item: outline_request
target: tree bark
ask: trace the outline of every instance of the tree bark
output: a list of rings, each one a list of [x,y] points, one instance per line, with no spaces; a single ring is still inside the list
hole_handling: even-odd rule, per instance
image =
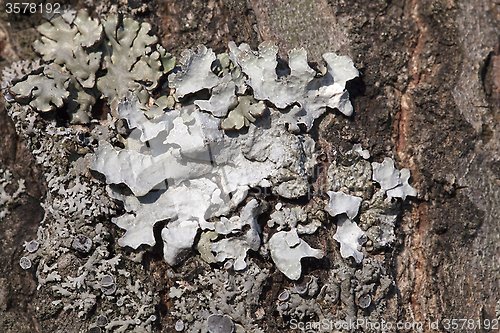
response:
[[[318,136],[339,149],[346,150],[356,142],[371,152],[374,160],[379,161],[385,156],[393,156],[398,166],[410,168],[412,176],[411,184],[418,189],[418,198],[410,200],[397,227],[397,243],[380,257],[395,280],[397,302],[388,303],[387,311],[397,314],[397,320],[425,322],[424,331],[431,332],[428,323],[448,319],[495,319],[500,313],[497,296],[499,292],[500,214],[500,5],[493,0],[395,0],[346,0],[338,1],[316,0],[215,0],[195,1],[167,0],[151,3],[139,17],[157,24],[162,44],[177,57],[183,49],[202,43],[219,52],[226,51],[227,41],[246,42],[255,49],[262,40],[276,40],[283,58],[291,48],[305,47],[312,62],[321,62],[321,53],[332,52],[350,55],[360,72],[360,78],[348,85],[354,110],[353,117],[325,116],[317,125]],[[0,222],[1,255],[0,284],[0,327],[5,332],[36,332],[41,330],[30,303],[35,291],[34,277],[21,270],[18,264],[24,244],[35,236],[37,226],[43,215],[40,205],[44,186],[33,160],[2,107],[0,118],[0,168],[13,170],[14,180],[25,179],[27,191],[8,217]],[[0,18],[0,67],[5,66],[20,58],[34,57],[28,46],[37,36],[33,28],[41,19],[34,16],[24,23],[21,18],[1,13]],[[150,268],[160,283],[169,283],[159,277],[164,264],[153,262]]]

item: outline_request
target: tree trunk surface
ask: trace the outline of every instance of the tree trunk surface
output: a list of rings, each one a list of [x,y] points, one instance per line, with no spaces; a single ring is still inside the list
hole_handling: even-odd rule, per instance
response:
[[[317,123],[317,135],[342,152],[357,142],[370,151],[375,161],[390,155],[399,166],[411,169],[411,183],[418,191],[418,197],[409,200],[396,229],[397,242],[380,257],[395,281],[394,301],[387,303],[387,311],[400,321],[425,323],[424,332],[434,332],[427,323],[449,319],[492,320],[500,315],[499,291],[500,268],[500,4],[494,0],[424,0],[420,1],[354,0],[207,0],[197,1],[166,0],[152,2],[136,17],[154,23],[162,43],[168,51],[179,57],[182,50],[204,44],[218,52],[226,51],[228,41],[247,42],[254,50],[263,40],[273,40],[280,46],[280,57],[286,58],[288,50],[304,46],[311,61],[320,62],[322,53],[331,52],[350,55],[361,76],[348,85],[354,110],[353,117],[328,114]],[[0,331],[5,332],[44,332],[43,319],[37,318],[33,304],[36,293],[35,277],[18,266],[24,242],[33,239],[43,215],[41,206],[45,185],[36,165],[2,105],[0,113],[0,169],[12,171],[14,186],[19,179],[25,179],[26,191],[0,222]],[[43,20],[39,15],[21,16],[6,14],[3,0],[0,16],[0,67],[9,66],[13,61],[35,58],[29,46],[38,36],[35,27]],[[159,259],[148,267],[157,284],[156,290],[168,290],[168,279],[162,277],[166,265]],[[172,322],[163,318],[161,332],[173,332]],[[93,1],[71,1],[72,8],[80,8]],[[270,322],[268,332],[285,331]],[[276,280],[270,289],[278,289],[283,280]],[[168,304],[163,304],[162,315],[168,316]],[[266,321],[278,321],[275,316],[269,315]],[[130,6],[137,7],[137,1],[130,0]],[[274,301],[268,301],[269,309],[274,308]],[[54,318],[55,323],[68,319]]]

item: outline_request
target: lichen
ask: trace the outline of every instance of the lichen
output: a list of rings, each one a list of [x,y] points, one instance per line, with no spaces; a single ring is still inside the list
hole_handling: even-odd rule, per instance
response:
[[[379,183],[383,192],[394,188],[401,184],[400,176],[400,172],[396,169],[394,165],[394,161],[390,158],[386,157],[382,163],[372,162],[373,172],[373,180]]]
[[[212,113],[215,117],[226,117],[229,110],[234,108],[241,102],[235,94],[236,86],[235,82],[231,79],[231,75],[225,75],[223,79],[214,87],[213,87],[211,96],[209,100],[197,100],[193,103],[202,110],[208,111]],[[224,129],[230,129],[229,127]],[[254,119],[250,121],[254,121]]]
[[[125,326],[115,324],[122,316],[133,318],[134,323],[126,326],[141,328],[144,333],[151,330],[151,321],[142,320],[142,316],[149,316],[154,311],[154,301],[152,295],[135,283],[139,270],[126,270],[125,263],[132,261],[124,255],[110,252],[110,233],[101,220],[106,220],[109,215],[115,212],[116,206],[107,195],[105,189],[98,180],[90,177],[83,157],[92,145],[90,133],[85,134],[72,128],[57,127],[54,121],[42,122],[36,111],[27,106],[13,104],[9,109],[10,116],[15,120],[17,130],[25,135],[28,145],[44,174],[48,186],[44,203],[45,216],[37,233],[37,238],[26,244],[26,254],[23,258],[24,262],[30,262],[31,266],[20,263],[25,269],[34,271],[37,281],[40,295],[38,301],[39,316],[51,318],[61,310],[74,313],[78,318],[85,318],[92,315],[96,307],[104,308],[117,327],[123,331]],[[115,300],[127,295],[127,310],[120,315]],[[114,284],[103,286],[101,282],[104,276],[114,276]],[[140,325],[134,322],[140,319]],[[139,279],[144,281],[144,275]]]
[[[271,228],[277,225],[277,231],[290,228],[296,228],[299,223],[304,223],[307,219],[307,215],[305,211],[300,207],[286,208],[282,208],[281,204],[278,205],[275,212],[270,215],[270,219],[267,223],[270,228]]]
[[[56,16],[50,21],[38,27],[39,32],[44,36],[33,44],[33,48],[41,55],[46,64],[40,66],[43,73],[39,73],[39,68],[34,67],[23,80],[12,85],[10,92],[15,99],[22,103],[28,103],[38,111],[45,112],[67,105],[72,123],[87,123],[89,119],[89,114],[92,106],[95,102],[95,94],[92,90],[95,83],[95,75],[100,67],[102,51],[96,51],[102,40],[102,29],[98,20],[91,19],[86,11],[81,11],[77,13],[69,11],[63,16]]]
[[[329,271],[329,275],[320,286],[316,277],[312,276],[305,276],[301,282],[296,282],[281,292],[277,302],[276,307],[281,317],[292,320],[301,321],[307,318],[314,318],[311,323],[318,324],[322,331],[326,332],[333,331],[341,327],[348,331],[349,323],[359,322],[370,321],[380,315],[387,303],[386,299],[394,282],[387,271],[377,260],[365,259],[358,267],[352,267],[339,262]],[[366,303],[366,299],[370,300],[369,310],[363,307]],[[364,326],[368,332],[376,332]]]
[[[306,242],[299,238],[296,229],[292,229],[291,231],[280,231],[273,235],[269,241],[269,246],[272,258],[278,269],[290,279],[295,280],[299,279],[301,275],[301,262],[302,258],[311,257],[321,259],[324,255],[323,251],[311,248]]]
[[[408,182],[410,177],[410,173],[409,169],[405,168],[400,171],[400,184],[387,191],[387,195],[389,198],[396,197],[403,198],[401,199],[405,200],[407,196],[411,196],[416,197],[417,195],[417,190],[414,188],[410,186]]]
[[[347,258],[352,256],[358,264],[361,262],[364,256],[359,250],[366,240],[364,232],[360,229],[356,223],[349,218],[344,216],[340,216],[337,222],[337,231],[333,237],[336,240],[340,243],[340,252],[343,258]]]
[[[259,325],[266,314],[261,302],[273,263],[290,284],[276,299],[280,316],[351,321],[382,313],[392,281],[385,268],[375,259],[374,251],[387,251],[395,239],[396,222],[402,208],[401,201],[418,193],[409,184],[409,169],[397,170],[391,158],[379,163],[370,161],[370,153],[357,144],[344,154],[332,154],[333,160],[322,161],[329,169],[318,168],[319,143],[309,132],[318,118],[333,107],[349,117],[353,111],[345,85],[358,74],[350,58],[326,52],[320,72],[311,67],[304,49],[289,51],[287,63],[277,59],[277,46],[267,41],[255,52],[246,44],[229,43],[229,52],[217,55],[204,45],[184,53],[179,65],[158,43],[150,25],[114,15],[92,20],[86,11],[68,12],[62,17],[57,16],[39,28],[43,38],[33,46],[45,62],[17,63],[5,70],[2,85],[8,111],[43,172],[48,188],[43,207],[46,211],[36,238],[26,244],[20,266],[35,273],[41,298],[54,308],[39,307],[49,318],[62,310],[82,318],[93,318],[89,330],[152,332],[158,297],[148,289],[150,277],[140,263],[143,254],[160,241],[166,263],[175,268],[166,270],[171,285],[168,294],[175,330],[190,332],[265,332]],[[100,97],[106,110],[105,119],[92,119],[90,111]],[[186,258],[203,269],[197,275],[186,280]],[[53,109],[68,109],[72,125],[62,125]],[[4,183],[0,183],[1,204],[8,205],[7,196]],[[303,259],[320,264],[305,267]],[[313,181],[326,179],[326,184],[315,183],[313,193]],[[328,274],[318,274],[316,270],[329,270]]]
[[[68,90],[71,79],[69,75],[61,73],[61,68],[55,65],[45,67],[43,73],[35,75],[29,75],[26,80],[18,83],[10,90],[16,100],[19,101],[30,100],[29,105],[38,110],[44,112],[52,110],[56,107],[61,108],[70,94]]]
[[[323,56],[329,69],[325,75],[317,78],[317,74],[308,64],[305,49],[294,49],[289,52],[289,69],[277,73],[277,56],[278,49],[272,42],[264,42],[259,47],[259,52],[254,52],[245,44],[237,46],[233,43],[229,44],[231,61],[240,66],[243,72],[248,76],[246,83],[253,88],[255,98],[259,100],[268,100],[278,108],[283,109],[295,103],[300,104],[300,109],[294,113],[293,121],[290,126],[297,129],[297,124],[304,124],[307,129],[311,128],[314,120],[326,112],[327,107],[336,108],[346,115],[352,115],[352,107],[349,100],[349,95],[345,89],[345,82],[359,75],[349,57],[339,57],[329,52]]]
[[[248,127],[250,124],[256,120],[256,117],[262,116],[266,109],[266,107],[263,101],[257,102],[253,97],[249,96],[242,96],[238,98],[238,104],[234,109],[230,111],[227,117],[221,124],[221,128],[227,130],[234,129],[239,130],[244,127]]]
[[[237,333],[239,325],[245,327],[246,332],[261,333],[265,331],[258,328],[257,323],[259,319],[256,313],[251,309],[259,306],[259,298],[269,276],[268,270],[259,268],[255,263],[250,262],[248,268],[240,273],[235,275],[231,269],[227,270],[216,268],[204,267],[203,271],[191,282],[186,281],[184,274],[169,271],[169,277],[175,281],[175,286],[170,288],[170,301],[172,305],[172,316],[178,320],[182,320],[185,331],[190,333],[201,332],[207,333],[207,321],[213,314],[229,317],[235,324]]]
[[[39,73],[34,68],[25,79],[12,85],[10,92],[19,103],[27,103],[40,112],[47,112],[67,105],[71,123],[88,123],[90,119],[90,112],[97,99],[101,94],[110,100],[123,98],[130,91],[134,91],[144,103],[148,100],[150,91],[156,87],[159,79],[165,73],[172,69],[172,57],[160,46],[156,43],[156,37],[148,35],[151,28],[147,23],[140,25],[135,21],[128,18],[123,19],[120,25],[118,16],[114,15],[103,21],[91,18],[86,10],[77,12],[69,11],[63,16],[56,15],[49,21],[38,27],[38,31],[42,34],[42,38],[33,44],[35,51],[39,53],[46,64],[41,66],[43,73]]]
[[[119,19],[118,15],[112,15],[103,22],[104,32],[107,38],[103,44],[103,63],[102,67],[106,70],[106,74],[97,80],[97,89],[110,101],[124,98],[128,91],[134,91],[145,104],[149,98],[149,91],[155,89],[160,78],[164,74],[163,70],[169,70],[169,68],[162,68],[170,57],[160,45],[156,44],[157,38],[148,34],[152,27],[147,23],[140,24],[136,21],[129,18]]]
[[[7,187],[12,184],[12,175],[11,171],[7,169],[5,170],[0,168],[0,221],[9,214],[9,209],[16,201],[19,197],[25,190],[24,180],[20,178],[17,182],[17,188],[13,191],[8,190]]]
[[[357,216],[359,208],[362,202],[362,198],[354,196],[348,195],[342,192],[328,191],[327,193],[331,199],[325,209],[331,216],[336,216],[340,214],[345,213],[350,219],[354,219]]]
[[[137,248],[140,244],[154,245],[152,226],[158,221],[172,219],[197,221],[202,229],[214,229],[213,225],[205,219],[226,214],[244,200],[249,189],[256,186],[272,187],[277,194],[290,198],[296,198],[308,192],[308,178],[314,164],[314,141],[306,134],[292,135],[279,122],[281,112],[272,111],[270,130],[257,123],[246,132],[232,137],[219,129],[217,119],[205,113],[201,113],[192,107],[186,106],[166,112],[161,121],[154,123],[159,126],[156,135],[147,142],[134,141],[134,149],[117,150],[108,142],[101,142],[94,156],[89,159],[91,168],[103,173],[109,183],[127,185],[135,195],[126,195],[110,188],[111,196],[122,201],[128,213],[112,220],[128,232],[119,240],[119,244]],[[137,137],[142,137],[150,127],[136,125]],[[152,190],[160,183],[167,183],[166,189]],[[132,111],[120,112],[130,122]],[[191,202],[197,197],[197,206],[193,209]],[[132,104],[126,100],[125,104],[128,109]],[[145,233],[144,227],[151,231]]]
[[[228,259],[234,259],[232,266],[236,271],[240,271],[248,267],[245,261],[248,250],[258,251],[261,243],[260,234],[260,227],[257,222],[257,217],[262,213],[263,209],[256,199],[252,199],[242,210],[239,218],[240,222],[236,225],[230,226],[227,225],[222,228],[217,228],[217,223],[215,229],[220,234],[227,235],[232,233],[243,232],[243,227],[248,226],[248,230],[243,235],[224,239],[213,243],[211,247],[212,252],[216,254],[215,259],[220,262],[224,262]]]
[[[188,94],[196,92],[206,88],[210,89],[214,87],[219,83],[219,79],[215,73],[211,70],[212,64],[216,59],[216,56],[212,50],[207,48],[203,45],[199,45],[197,49],[196,53],[191,50],[184,51],[180,60],[181,66],[182,67],[168,76],[170,86],[176,89],[176,95],[179,97],[183,97]]]
[[[34,42],[33,47],[36,52],[40,54],[44,62],[53,62],[68,70],[83,88],[92,88],[95,83],[95,75],[100,66],[102,52],[98,51],[94,51],[97,45],[101,43],[103,36],[103,29],[98,19],[92,19],[89,15],[87,11],[83,10],[76,15],[55,16],[52,20],[41,25],[37,29],[42,35],[41,39]]]

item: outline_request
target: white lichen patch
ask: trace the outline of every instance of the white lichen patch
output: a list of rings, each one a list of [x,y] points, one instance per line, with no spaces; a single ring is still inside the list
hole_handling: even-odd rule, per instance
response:
[[[272,259],[280,271],[291,280],[296,280],[300,278],[302,269],[301,262],[302,258],[313,257],[320,260],[324,255],[323,251],[311,248],[306,242],[299,238],[296,228],[289,231],[280,231],[273,235],[269,241],[269,246]]]
[[[401,184],[400,176],[400,172],[396,169],[394,165],[394,161],[390,158],[386,157],[382,163],[372,162],[373,172],[373,180],[379,183],[383,192],[396,187]]]
[[[362,148],[361,144],[355,144],[352,149],[352,152],[357,154],[362,157],[362,158],[366,160],[370,158],[371,155],[370,155],[369,151]]]
[[[137,129],[140,134],[139,140],[143,143],[153,139],[161,132],[166,130],[170,130],[173,125],[171,120],[172,116],[170,112],[165,112],[168,106],[168,99],[164,98],[156,100],[154,105],[148,107],[141,105],[136,96],[132,94],[128,94],[127,99],[118,105],[117,110],[117,115],[121,118],[126,120],[128,125],[129,129]],[[128,140],[127,144],[131,144],[130,140]]]
[[[215,117],[226,117],[229,110],[237,106],[238,104],[238,99],[235,93],[236,89],[236,83],[231,79],[231,75],[227,75],[222,78],[218,85],[213,88],[211,96],[209,100],[197,100],[193,103],[202,110],[208,111],[212,113]]]
[[[240,226],[225,226],[223,230],[233,232],[246,226],[250,227],[243,235],[224,239],[221,240],[212,244],[211,249],[216,254],[215,259],[220,262],[223,262],[229,259],[235,260],[232,266],[236,271],[244,270],[247,266],[245,259],[249,250],[258,251],[261,243],[260,234],[261,230],[257,222],[257,216],[262,213],[262,207],[255,198],[243,207],[240,217]]]
[[[350,219],[354,219],[357,215],[360,206],[362,201],[362,198],[345,194],[346,193],[340,192],[328,191],[327,193],[330,198],[329,202],[326,206],[325,209],[330,215],[334,217],[340,214],[345,213]]]
[[[195,54],[192,50],[186,50],[184,51],[180,60],[181,68],[169,75],[169,85],[176,89],[176,95],[179,97],[183,97],[189,93],[193,93],[206,88],[211,89],[219,83],[219,79],[216,74],[212,72],[211,68],[212,64],[216,59],[216,56],[212,50],[207,48],[203,45],[199,45]]]
[[[340,251],[343,258],[353,257],[358,264],[363,260],[364,255],[360,250],[362,245],[366,242],[366,237],[364,232],[359,228],[357,224],[345,215],[341,215],[338,219],[337,224],[337,230],[333,238],[340,243]]]
[[[306,134],[295,135],[288,132],[280,122],[281,112],[273,110],[269,119],[251,125],[247,132],[231,135],[217,128],[218,120],[209,114],[200,112],[192,107],[183,107],[165,113],[164,119],[154,123],[160,126],[156,136],[147,142],[134,141],[134,149],[117,150],[108,142],[101,142],[90,162],[90,167],[104,174],[108,183],[116,184],[125,183],[135,195],[129,195],[113,192],[112,196],[124,202],[127,214],[112,220],[128,232],[119,240],[119,244],[137,248],[140,244],[154,245],[152,225],[164,219],[197,221],[202,229],[215,227],[206,220],[227,214],[246,198],[249,189],[256,186],[271,187],[277,194],[287,198],[296,198],[306,194],[309,186],[308,179],[314,165],[314,141]],[[137,137],[142,137],[149,127],[136,125]],[[131,111],[121,113],[127,120],[134,124],[130,119]],[[166,188],[157,192],[154,188],[162,184],[167,184]],[[133,104],[125,100],[126,109]],[[198,203],[194,208],[192,202]]]
[[[177,220],[167,225],[167,227],[162,230],[161,235],[164,244],[163,251],[165,260],[169,265],[174,265],[180,262],[189,252],[192,247],[199,228],[198,222],[189,220],[185,221]]]
[[[386,157],[382,163],[372,162],[373,170],[373,180],[379,183],[383,191],[387,191],[387,197],[399,197],[405,200],[407,196],[416,196],[418,191],[409,185],[408,181],[410,177],[410,171],[406,168],[400,171],[394,167],[394,161],[390,158]]]
[[[272,42],[265,42],[259,46],[259,52],[254,52],[245,43],[238,47],[233,43],[229,44],[231,58],[234,63],[239,65],[244,73],[248,76],[247,84],[253,88],[255,98],[261,100],[268,100],[278,108],[283,109],[295,103],[299,104],[301,108],[295,113],[290,126],[295,128],[300,123],[305,125],[307,129],[311,128],[314,120],[320,116],[326,111],[326,107],[336,108],[346,115],[352,115],[352,107],[349,99],[349,95],[345,89],[345,82],[358,76],[358,72],[353,65],[352,61],[347,57],[339,57],[331,53],[327,53],[323,57],[329,67],[325,76],[317,78],[317,74],[307,63],[306,51],[302,49],[294,49],[289,52],[289,70],[277,75],[277,61],[276,57],[278,49]]]
[[[387,191],[387,195],[389,198],[393,197],[397,197],[401,198],[405,200],[407,196],[411,196],[416,197],[418,193],[416,189],[410,186],[408,182],[410,177],[410,173],[409,169],[405,168],[400,171],[400,184],[397,186]]]

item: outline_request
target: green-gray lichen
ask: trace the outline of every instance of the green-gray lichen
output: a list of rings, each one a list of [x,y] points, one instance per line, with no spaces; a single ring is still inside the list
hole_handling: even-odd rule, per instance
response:
[[[53,62],[65,68],[78,82],[84,88],[93,88],[95,81],[95,75],[100,66],[102,52],[97,50],[96,46],[101,43],[103,36],[103,30],[98,19],[93,19],[89,16],[87,11],[79,11],[76,16],[71,15],[57,16],[50,21],[40,25],[37,29],[42,35],[41,39],[34,42],[33,47],[35,51],[41,55],[44,62]]]
[[[244,127],[248,127],[250,123],[255,121],[257,117],[262,116],[266,109],[266,107],[263,101],[257,102],[253,97],[249,96],[242,96],[238,98],[238,104],[234,109],[230,111],[227,117],[221,124],[221,128],[227,130],[234,129],[238,130]]]
[[[10,87],[10,93],[18,102],[28,103],[38,111],[46,112],[66,105],[72,123],[88,123],[91,110],[97,99],[102,95],[110,101],[123,98],[130,91],[134,91],[144,103],[149,101],[149,91],[156,88],[159,78],[173,68],[173,59],[157,42],[157,37],[149,35],[151,27],[145,23],[141,25],[137,22],[128,18],[121,20],[115,14],[104,20],[92,19],[86,10],[77,12],[69,11],[61,16],[57,15],[52,19],[38,27],[38,31],[42,34],[42,38],[33,44],[34,50],[40,54],[45,63],[42,73],[33,70],[26,78]]]
[[[134,91],[139,97],[143,104],[149,101],[149,92],[157,87],[159,78],[164,74],[163,70],[171,69],[162,67],[170,57],[160,45],[156,44],[157,40],[156,36],[148,35],[152,27],[147,23],[140,24],[136,21],[129,18],[120,19],[116,14],[103,21],[104,31],[106,38],[103,44],[103,63],[102,67],[106,70],[106,74],[97,80],[97,89],[110,101],[124,98],[128,91]]]
[[[53,65],[45,67],[43,73],[28,76],[26,80],[18,83],[10,89],[10,91],[17,101],[29,101],[29,105],[38,110],[44,112],[52,110],[57,107],[59,108],[63,106],[64,102],[69,96],[69,86],[71,79],[69,76],[61,72],[61,68],[57,65],[53,64]]]

